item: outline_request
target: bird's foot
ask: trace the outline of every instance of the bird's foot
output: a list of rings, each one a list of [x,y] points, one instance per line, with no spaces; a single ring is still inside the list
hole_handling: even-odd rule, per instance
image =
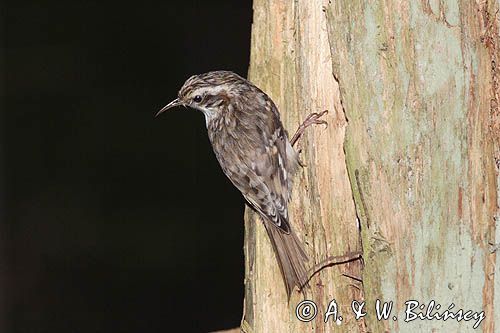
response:
[[[306,128],[312,125],[316,125],[323,124],[327,126],[328,126],[328,124],[325,120],[319,119],[323,116],[328,113],[328,110],[325,110],[320,113],[313,113],[309,114],[303,122],[298,128],[290,141],[290,142],[293,147],[303,134]]]
[[[308,278],[307,277],[307,282],[315,275],[325,268],[328,267],[340,265],[345,264],[356,261],[360,261],[361,265],[364,266],[363,254],[362,251],[358,251],[354,252],[347,252],[345,255],[331,256],[328,257],[316,264],[308,270],[307,274]],[[346,276],[355,280],[362,282],[362,278],[350,275],[343,274]]]

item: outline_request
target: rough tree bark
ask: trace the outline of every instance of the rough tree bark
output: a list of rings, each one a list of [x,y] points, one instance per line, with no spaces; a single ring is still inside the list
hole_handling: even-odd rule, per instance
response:
[[[422,321],[404,322],[405,301],[411,299],[427,303],[433,299],[445,309],[453,302],[457,309],[484,311],[486,317],[477,331],[495,332],[495,318],[500,318],[500,270],[493,244],[500,242],[500,175],[500,73],[498,0],[450,0],[255,0],[249,79],[266,91],[278,105],[286,128],[292,132],[308,113],[328,109],[329,128],[310,128],[302,140],[302,158],[306,165],[296,177],[291,204],[290,220],[315,264],[328,257],[362,249],[364,260],[325,268],[313,277],[306,297],[318,304],[318,317],[307,324],[295,318],[295,306],[304,298],[296,292],[288,304],[278,267],[263,225],[251,211],[246,212],[246,291],[242,330],[246,332],[417,331],[461,332],[472,329],[473,321]],[[399,320],[377,321],[373,304],[376,299],[394,302],[393,313]],[[337,301],[342,322],[323,321],[326,308],[332,299]],[[351,300],[366,301],[366,318],[356,321],[351,310]],[[362,277],[362,283],[351,277]]]

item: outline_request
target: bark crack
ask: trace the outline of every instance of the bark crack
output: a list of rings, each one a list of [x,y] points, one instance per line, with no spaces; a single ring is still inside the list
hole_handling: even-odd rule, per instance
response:
[[[355,197],[355,187],[353,183],[351,168],[348,161],[348,153],[346,149],[346,139],[348,135],[349,118],[346,112],[341,86],[340,73],[335,72],[335,64],[334,43],[332,40],[332,31],[328,30],[328,41],[330,49],[330,55],[332,68],[331,72],[334,79],[337,84],[338,90],[338,100],[342,114],[345,120],[343,146],[344,162],[351,191],[351,196],[354,208],[354,212],[356,217],[358,236],[358,250],[359,257],[351,259],[353,260],[361,260],[359,271],[362,276],[353,278],[359,282],[360,287],[352,285],[357,289],[359,299],[365,300],[365,293],[362,274],[363,275],[364,270],[363,251],[364,251],[362,233],[362,225],[360,217],[358,204]],[[332,6],[331,1],[328,1],[329,10],[325,8],[323,10],[326,18],[326,22],[332,22],[335,17],[328,17]],[[365,320],[363,318],[358,325],[360,332],[367,332],[368,330]],[[358,169],[355,170],[356,179],[358,179]],[[361,188],[358,183],[358,189],[361,194]],[[364,199],[360,193],[362,200],[362,204],[364,204]],[[353,277],[348,275],[342,274],[352,279]]]

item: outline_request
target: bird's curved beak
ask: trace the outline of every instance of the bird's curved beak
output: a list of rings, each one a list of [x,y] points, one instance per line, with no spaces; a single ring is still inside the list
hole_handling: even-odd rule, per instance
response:
[[[156,113],[155,116],[156,117],[167,110],[176,106],[182,105],[182,103],[178,98],[169,103]]]

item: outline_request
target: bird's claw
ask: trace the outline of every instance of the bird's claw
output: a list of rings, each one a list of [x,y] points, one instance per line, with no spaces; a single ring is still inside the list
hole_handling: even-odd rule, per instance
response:
[[[319,113],[315,112],[308,115],[305,119],[302,124],[305,127],[307,127],[313,124],[327,124],[327,121],[320,119],[322,117],[329,112],[327,111],[329,110],[325,110]]]
[[[308,115],[301,126],[304,128],[305,128],[311,125],[316,124],[320,125],[323,124],[326,126],[324,127],[328,127],[328,122],[324,120],[320,119],[323,116],[328,113],[328,110],[325,110],[320,113],[312,113]]]
[[[325,129],[328,125],[327,121],[320,119],[322,117],[329,112],[327,111],[329,110],[325,110],[319,113],[312,113],[307,116],[303,122],[299,127],[294,135],[290,141],[293,147],[298,140],[302,135],[305,129],[310,126],[313,125],[321,125],[321,124],[325,125]]]

